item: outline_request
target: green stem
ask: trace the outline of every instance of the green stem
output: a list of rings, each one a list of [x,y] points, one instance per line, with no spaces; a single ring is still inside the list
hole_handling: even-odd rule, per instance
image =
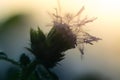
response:
[[[30,76],[35,69],[38,63],[35,59],[30,65],[22,70],[22,73],[21,80],[28,80]]]
[[[6,57],[1,57],[0,55],[0,60],[4,60],[9,62],[15,65],[19,66],[20,64],[17,62],[13,60]]]

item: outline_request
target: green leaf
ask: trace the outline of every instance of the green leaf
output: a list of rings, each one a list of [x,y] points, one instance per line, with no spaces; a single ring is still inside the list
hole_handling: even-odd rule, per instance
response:
[[[35,73],[32,73],[29,78],[29,80],[38,80],[38,79]]]
[[[46,40],[46,37],[42,30],[38,27],[38,30],[35,30],[31,28],[30,33],[31,42],[34,43],[40,42],[41,41],[42,42]]]
[[[15,28],[14,24],[15,25],[23,24],[23,22],[25,22],[26,15],[21,13],[19,14],[17,14],[11,15],[5,18],[1,21],[0,22],[0,33],[8,30],[12,28]]]
[[[7,57],[7,56],[4,52],[0,52],[0,56],[2,56]]]
[[[47,69],[42,65],[41,64],[38,68],[37,66],[36,73],[38,76],[39,80],[59,80],[58,76],[54,73],[52,72],[48,69]]]
[[[31,28],[30,33],[31,45],[31,49],[27,49],[31,51],[29,52],[33,51],[32,52],[36,57],[40,56],[40,53],[44,53],[44,50],[45,52],[47,47],[46,40],[46,36],[45,35],[39,27],[38,30],[35,30]]]
[[[37,65],[38,64],[36,60],[35,60],[29,64],[28,67],[23,70],[22,71],[21,80],[29,80],[30,77],[34,71]]]

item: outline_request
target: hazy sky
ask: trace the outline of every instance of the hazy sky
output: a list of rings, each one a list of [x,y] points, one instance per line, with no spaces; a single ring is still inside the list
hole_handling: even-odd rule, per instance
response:
[[[85,6],[85,11],[83,12],[83,16],[93,17],[97,17],[97,21],[96,19],[93,23],[88,24],[85,26],[85,30],[96,36],[97,36],[103,39],[103,40],[100,41],[93,46],[86,46],[86,51],[85,57],[83,61],[82,62],[80,58],[79,57],[74,55],[79,55],[79,51],[78,54],[70,54],[66,60],[65,59],[66,63],[69,63],[70,61],[74,62],[74,64],[79,65],[77,68],[80,66],[82,70],[82,65],[87,66],[83,68],[88,70],[88,66],[91,69],[95,69],[100,71],[104,73],[105,72],[107,73],[105,74],[112,73],[109,75],[114,75],[114,77],[119,77],[120,75],[120,1],[118,0],[60,0],[61,4],[61,9],[62,13],[69,12],[74,13],[72,14],[77,13],[82,6]],[[57,4],[57,0],[0,0],[0,20],[4,19],[5,17],[10,15],[13,14],[21,12],[29,13],[29,15],[33,20],[33,24],[39,25],[43,26],[41,27],[46,31],[48,31],[49,30],[45,27],[43,27],[44,26],[52,22],[47,12],[53,12],[54,10],[54,8],[58,7]],[[75,56],[76,57],[78,58],[76,60]],[[63,64],[65,65],[64,61]],[[70,65],[71,67],[72,65],[72,64]]]

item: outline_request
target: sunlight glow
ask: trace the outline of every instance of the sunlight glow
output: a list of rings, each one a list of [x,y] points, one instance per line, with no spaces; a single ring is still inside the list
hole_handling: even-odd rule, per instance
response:
[[[69,13],[76,14],[81,8],[83,5],[85,8],[85,9],[80,17],[82,17],[86,16],[89,18],[93,17],[97,17],[97,20],[96,20],[92,23],[86,25],[84,28],[92,34],[101,38],[102,38],[102,41],[99,42],[93,46],[87,46],[86,50],[85,50],[87,54],[85,55],[84,60],[80,61],[79,62],[80,56],[75,54],[78,52],[72,51],[74,52],[70,51],[70,53],[76,53],[73,55],[70,54],[66,56],[70,59],[68,59],[64,60],[67,62],[60,62],[64,64],[67,63],[68,63],[68,67],[66,67],[69,71],[68,72],[72,70],[73,72],[73,68],[69,70],[69,67],[71,67],[76,68],[76,71],[80,71],[77,69],[80,68],[80,70],[87,70],[84,72],[87,72],[89,68],[90,70],[94,68],[99,70],[99,71],[109,75],[110,74],[114,74],[113,77],[117,76],[119,79],[112,79],[115,80],[120,80],[120,36],[120,0],[59,0],[61,5],[61,13],[63,13],[63,14],[67,12]],[[15,33],[18,32],[19,33],[20,29],[22,32],[22,34],[15,34],[11,31],[7,32],[10,33],[9,35],[5,34],[6,35],[5,40],[2,40],[7,42],[3,47],[0,45],[3,49],[3,51],[5,47],[7,51],[13,54],[17,54],[13,56],[17,56],[20,50],[21,51],[26,45],[24,44],[30,44],[27,42],[28,34],[24,31],[27,31],[28,27],[31,27],[31,24],[33,24],[32,27],[38,27],[38,25],[43,29],[45,33],[49,32],[48,27],[45,26],[51,24],[52,21],[50,16],[46,13],[48,12],[53,13],[55,12],[55,8],[59,8],[57,2],[57,0],[0,0],[0,21],[3,21],[4,18],[16,13],[19,13],[24,12],[29,14],[30,16],[30,20],[33,21],[27,25],[29,26],[25,26],[25,28],[24,30],[17,28],[16,28],[12,30],[16,30]],[[76,67],[74,67],[74,66],[71,61],[72,61],[76,64]],[[12,36],[14,35],[18,35],[16,37]],[[69,66],[69,62],[72,66]],[[60,68],[64,67],[62,66],[58,67]],[[0,41],[3,45],[4,43],[1,42],[2,41]],[[11,38],[11,41],[8,39]],[[77,66],[77,65],[81,65],[79,66]],[[17,46],[15,45],[18,44]],[[24,41],[25,39],[25,43]]]
[[[119,2],[120,4],[120,0],[99,0],[99,4],[101,7],[101,9],[109,11],[113,11],[119,9],[120,7]]]

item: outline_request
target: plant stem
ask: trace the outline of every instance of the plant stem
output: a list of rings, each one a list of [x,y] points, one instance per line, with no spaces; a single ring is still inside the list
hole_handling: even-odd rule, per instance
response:
[[[15,65],[19,66],[21,65],[17,62],[13,60],[6,57],[0,57],[0,60],[4,60],[9,62]]]

